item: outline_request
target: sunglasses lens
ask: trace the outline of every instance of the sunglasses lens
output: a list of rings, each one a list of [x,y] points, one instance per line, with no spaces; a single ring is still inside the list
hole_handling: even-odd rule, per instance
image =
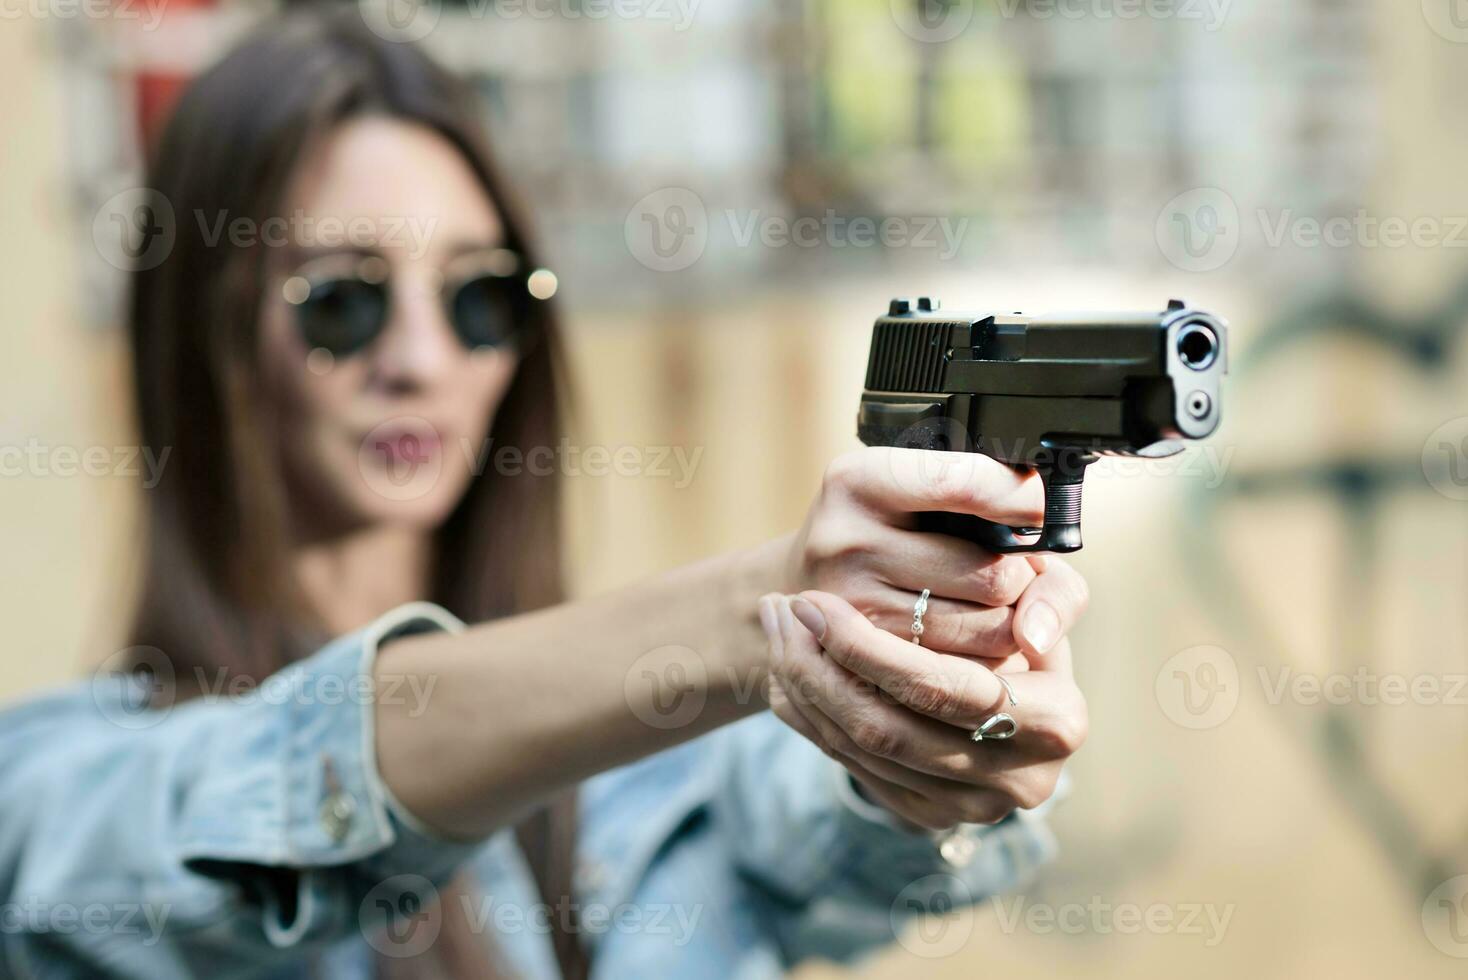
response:
[[[516,344],[521,338],[524,326],[525,304],[516,301],[516,289],[524,289],[521,284],[511,279],[485,275],[468,280],[460,285],[453,295],[451,312],[454,326],[464,344],[471,349],[504,347]]]
[[[311,286],[309,294],[296,307],[299,324],[305,343],[312,348],[321,348],[337,356],[347,356],[367,346],[381,332],[386,316],[387,298],[383,285],[353,278],[346,278],[317,282]]]

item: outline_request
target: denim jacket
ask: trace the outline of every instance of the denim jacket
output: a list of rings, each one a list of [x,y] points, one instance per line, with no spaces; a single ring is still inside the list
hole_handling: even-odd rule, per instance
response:
[[[557,976],[548,916],[511,831],[472,844],[437,837],[394,800],[376,772],[369,677],[379,643],[398,634],[462,626],[438,607],[414,603],[332,643],[243,696],[195,699],[165,710],[143,707],[136,675],[107,674],[0,711],[0,974],[27,977],[121,976],[141,978],[371,976],[374,949],[388,956],[421,950],[437,934],[435,888],[465,869],[474,887],[464,909],[513,972],[533,979]],[[589,780],[581,786],[575,885],[580,937],[599,977],[754,978],[776,976],[809,956],[847,960],[904,938],[903,922],[921,912],[947,910],[1018,886],[1053,853],[1053,840],[1036,814],[1021,812],[992,828],[971,829],[968,860],[905,828],[852,792],[844,770],[766,712]]]

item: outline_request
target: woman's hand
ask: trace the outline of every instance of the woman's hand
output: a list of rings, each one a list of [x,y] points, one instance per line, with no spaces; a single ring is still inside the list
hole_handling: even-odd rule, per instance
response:
[[[917,646],[875,626],[843,599],[818,591],[792,598],[773,594],[760,599],[761,621],[771,641],[771,706],[780,718],[844,765],[861,785],[865,794],[914,825],[941,830],[959,823],[996,823],[1016,808],[1033,808],[1052,796],[1064,762],[1083,743],[1088,725],[1085,702],[1072,677],[1069,644],[1062,637],[1048,654],[1025,653],[1025,666],[1001,668],[1017,703],[991,669],[972,659]],[[1056,614],[1062,623],[1074,620],[1085,603],[1084,581],[1060,560],[1050,558],[1044,572],[1066,588],[1051,588],[1045,601],[1057,603]],[[1012,739],[974,743],[969,733],[1000,710],[1014,718],[1018,730]],[[1018,602],[1023,610],[1034,603],[1025,595]]]
[[[1083,606],[1071,600],[1079,578],[1063,562],[1048,566],[1044,557],[996,556],[961,538],[913,531],[919,512],[942,511],[969,514],[1020,527],[1041,523],[1044,493],[1038,478],[979,454],[874,447],[844,454],[828,467],[818,496],[792,548],[784,592],[812,589],[839,595],[876,626],[906,638],[912,622],[914,603],[923,589],[931,590],[923,638],[924,646],[999,661],[1021,652],[1037,656],[1053,648]]]

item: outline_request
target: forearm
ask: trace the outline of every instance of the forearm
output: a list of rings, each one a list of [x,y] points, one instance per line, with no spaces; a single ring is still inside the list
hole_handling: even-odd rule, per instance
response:
[[[758,597],[779,585],[790,543],[784,540],[702,562],[618,592],[472,628],[461,634],[412,637],[386,647],[377,661],[377,677],[410,675],[433,687],[426,708],[384,699],[376,706],[377,762],[386,786],[419,819],[451,836],[479,836],[507,823],[540,800],[595,773],[664,749],[764,707],[765,641],[756,614]],[[658,697],[669,693],[660,675],[687,686],[681,708],[663,715]]]

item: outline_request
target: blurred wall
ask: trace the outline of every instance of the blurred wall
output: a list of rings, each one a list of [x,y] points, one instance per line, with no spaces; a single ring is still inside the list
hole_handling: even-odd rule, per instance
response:
[[[6,232],[0,239],[0,270],[7,322],[0,330],[0,441],[13,453],[61,449],[56,469],[67,470],[66,451],[99,447],[124,452],[130,440],[118,378],[120,348],[118,332],[87,329],[78,300],[79,261],[72,232],[77,217],[69,205],[59,64],[51,24],[23,17],[7,20],[0,35],[0,87],[13,95],[0,101],[0,131],[6,132],[0,206]],[[0,655],[0,694],[11,695],[76,675],[79,659],[116,640],[112,627],[119,608],[112,597],[127,587],[118,563],[125,515],[134,490],[130,479],[55,475],[52,468],[31,468],[20,455],[8,455],[0,485],[6,559],[0,566],[0,597],[9,637]]]

